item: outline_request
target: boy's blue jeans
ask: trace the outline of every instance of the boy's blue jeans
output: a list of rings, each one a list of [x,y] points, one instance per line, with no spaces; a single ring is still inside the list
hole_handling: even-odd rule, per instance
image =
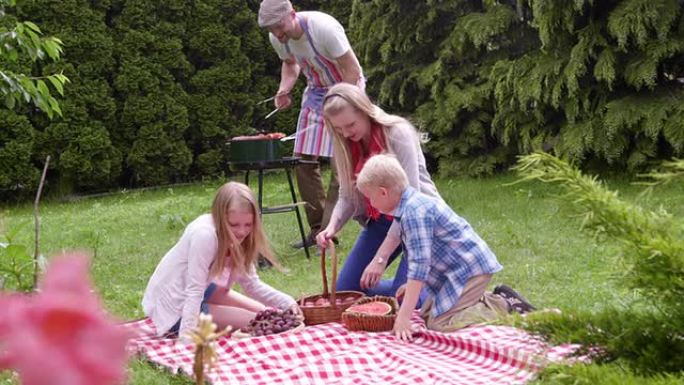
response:
[[[370,220],[365,228],[361,231],[339,274],[337,279],[336,290],[350,290],[363,291],[368,295],[394,296],[398,288],[407,281],[407,262],[405,258],[400,258],[400,262],[394,278],[382,280],[373,288],[366,290],[362,290],[360,286],[360,279],[366,267],[372,260],[386,236],[392,222],[383,215],[377,220]],[[401,252],[401,247],[398,247],[391,255],[388,260],[387,267],[393,262]]]

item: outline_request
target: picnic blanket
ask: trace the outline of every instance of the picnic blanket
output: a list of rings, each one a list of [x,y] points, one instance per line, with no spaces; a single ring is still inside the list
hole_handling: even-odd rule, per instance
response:
[[[578,345],[564,345],[553,347],[522,330],[507,326],[474,326],[449,334],[427,330],[416,312],[413,321],[419,330],[412,343],[405,343],[394,338],[389,332],[379,333],[351,332],[339,323],[310,326],[297,333],[233,340],[227,337],[217,341],[218,364],[208,373],[208,379],[213,385],[244,384],[381,384],[404,385],[427,384],[521,384],[531,380],[543,365],[562,360],[577,349]],[[193,346],[178,343],[173,339],[156,338],[154,326],[148,318],[123,325],[136,336],[129,341],[129,351],[140,354],[150,361],[169,369],[174,373],[180,372],[192,377]]]

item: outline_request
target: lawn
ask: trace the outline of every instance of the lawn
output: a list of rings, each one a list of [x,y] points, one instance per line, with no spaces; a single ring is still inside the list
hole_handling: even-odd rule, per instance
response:
[[[534,304],[540,307],[555,307],[567,312],[599,309],[610,303],[628,300],[635,294],[619,285],[613,278],[623,273],[618,244],[580,231],[582,221],[555,198],[556,190],[546,185],[531,183],[510,185],[517,177],[507,175],[484,179],[443,179],[436,181],[440,192],[455,211],[468,220],[496,253],[505,270],[495,277],[495,283],[507,283],[522,292]],[[107,309],[121,320],[143,317],[140,302],[147,281],[160,258],[174,243],[187,223],[208,209],[216,189],[222,181],[147,191],[128,191],[102,197],[63,202],[46,200],[41,207],[42,231],[42,250],[47,254],[76,249],[89,250],[93,256],[93,278]],[[266,215],[264,224],[277,255],[290,272],[285,274],[269,269],[259,272],[263,280],[296,297],[306,293],[320,292],[321,286],[317,259],[306,260],[303,252],[292,249],[289,245],[298,235],[294,213]],[[684,186],[675,184],[658,188],[651,195],[638,195],[643,189],[624,180],[610,180],[609,187],[620,190],[622,198],[653,209],[663,206],[678,218],[684,215]],[[32,208],[27,205],[0,208],[0,233],[24,224],[19,241],[32,246]],[[190,380],[172,376],[139,360],[133,360],[130,367],[131,384],[191,384]],[[289,194],[284,174],[271,174],[266,178],[264,203],[273,205],[287,202]],[[356,223],[348,223],[341,235],[340,256],[346,255],[360,228]]]

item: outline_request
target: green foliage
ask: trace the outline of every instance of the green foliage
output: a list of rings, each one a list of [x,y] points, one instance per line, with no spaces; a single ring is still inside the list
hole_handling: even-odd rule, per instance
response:
[[[492,72],[498,85],[495,95],[499,109],[512,104],[517,108],[501,116],[512,128],[516,140],[529,138],[535,132],[514,124],[520,111],[530,113],[529,105],[547,112],[534,125],[544,133],[544,140],[562,154],[578,161],[593,158],[601,159],[614,166],[625,167],[629,170],[639,170],[655,159],[681,152],[683,141],[681,120],[684,90],[661,72],[665,67],[678,67],[684,53],[681,3],[675,0],[650,1],[627,0],[616,2],[579,2],[571,3],[530,1],[534,21],[539,29],[542,49],[509,63],[507,71]]]
[[[227,160],[226,139],[239,133],[250,132],[256,121],[271,105],[255,107],[256,103],[273,93],[278,88],[273,78],[264,76],[267,62],[277,58],[264,34],[258,28],[255,14],[241,1],[229,1],[207,0],[190,9],[192,22],[189,26],[185,46],[189,48],[188,57],[197,71],[189,78],[188,96],[187,100],[190,124],[197,129],[190,130],[187,141],[195,156],[194,171],[198,177],[220,177],[228,167]],[[280,68],[274,60],[271,68]]]
[[[52,167],[58,169],[58,174],[51,178],[60,181],[64,187],[66,192],[70,192],[77,188],[95,189],[111,185],[112,177],[118,175],[121,169],[121,154],[112,144],[106,129],[100,122],[95,121],[88,123],[84,122],[72,123],[68,120],[50,124],[40,136],[37,146],[44,153],[54,154]]]
[[[47,190],[65,195],[74,192],[103,190],[116,186],[156,185],[201,178],[223,177],[227,169],[228,149],[225,143],[230,136],[253,132],[255,128],[293,132],[298,108],[277,115],[266,127],[260,119],[272,108],[269,104],[255,107],[257,101],[272,95],[277,88],[279,60],[266,39],[266,33],[257,26],[254,5],[243,1],[202,0],[195,2],[147,0],[137,1],[37,0],[17,4],[16,17],[39,22],[42,29],[63,39],[59,52],[60,62],[35,65],[34,72],[47,76],[53,73],[63,74],[71,80],[70,87],[63,90],[65,99],[60,105],[62,117],[50,121],[32,113],[29,118],[33,128],[30,163],[41,163],[47,154],[53,159],[48,178]],[[32,68],[29,59],[13,64],[18,68]]]
[[[684,380],[683,375],[660,375],[649,377],[641,376],[633,374],[616,365],[575,365],[569,368],[564,365],[558,365],[544,371],[538,380],[534,384],[561,385],[595,385],[599,384],[604,385],[674,385],[681,384]]]
[[[621,309],[612,304],[605,310],[593,313],[585,312],[563,314],[562,315],[537,313],[519,322],[515,325],[546,337],[553,343],[558,344],[571,342],[582,345],[578,354],[588,356],[597,364],[613,363],[625,366],[635,373],[646,375],[654,375],[658,373],[678,373],[684,364],[684,344],[681,339],[681,334],[669,323],[664,323],[660,314],[636,309],[633,304]]]
[[[33,283],[34,261],[32,256],[25,245],[17,242],[16,238],[23,227],[21,225],[9,229],[6,234],[0,236],[0,290],[25,291],[30,291],[33,287]]]
[[[183,52],[182,34],[184,27],[176,24],[187,12],[184,8],[179,9],[172,3],[164,3],[148,0],[144,1],[123,1],[121,12],[115,19],[115,32],[120,45],[116,47],[119,64],[114,82],[115,89],[120,95],[120,126],[114,130],[118,145],[127,146],[126,164],[129,168],[131,181],[136,184],[149,185],[168,183],[180,179],[186,175],[192,160],[192,155],[183,138],[189,126],[188,111],[184,101],[188,96],[176,78],[187,78],[192,69]]]
[[[386,110],[409,116],[421,130],[432,134],[426,149],[439,163],[443,174],[490,174],[508,167],[517,155],[550,148],[583,166],[641,171],[660,159],[681,156],[684,149],[684,14],[680,0],[544,1],[540,0],[372,1],[333,1],[305,0],[294,2],[298,10],[320,10],[330,13],[343,23],[368,78],[368,91]],[[16,19],[29,21],[20,28],[27,38],[3,47],[2,70],[31,74],[43,108],[55,104],[43,91],[65,95],[54,121],[26,110],[33,127],[31,157],[22,164],[40,164],[48,153],[55,160],[48,178],[48,190],[75,191],[103,190],[116,186],[148,185],[224,176],[230,152],[225,139],[259,130],[293,132],[299,108],[282,111],[268,121],[261,120],[273,106],[256,102],[272,95],[277,87],[280,62],[255,20],[259,2],[201,0],[192,2],[148,0],[64,1],[39,0],[19,3],[0,23],[8,31],[17,29]],[[59,41],[38,35],[37,24],[44,33],[61,37]],[[294,92],[296,100],[303,89],[301,80]],[[11,52],[26,52],[12,62]],[[68,76],[69,87],[62,87]]]
[[[433,139],[427,148],[440,159],[440,171],[449,174],[473,174],[492,173],[516,153],[518,148],[501,146],[501,142],[510,143],[509,135],[505,132],[518,124],[532,124],[528,115],[515,121],[493,127],[492,121],[497,118],[493,96],[495,84],[489,78],[495,64],[534,47],[536,43],[532,30],[519,20],[522,10],[498,3],[460,0],[451,2],[416,2],[400,1],[354,2],[352,40],[361,40],[359,54],[369,76],[369,89],[383,106],[412,115],[420,129],[430,131]]]
[[[637,291],[642,299],[621,307],[615,306],[597,314],[542,315],[524,320],[524,325],[532,330],[551,336],[605,349],[605,359],[622,361],[638,373],[679,372],[684,366],[684,250],[684,226],[663,209],[651,211],[621,200],[616,192],[609,190],[595,178],[582,175],[580,171],[561,160],[545,153],[535,153],[521,158],[515,168],[525,180],[537,180],[560,185],[565,193],[563,198],[571,203],[584,215],[584,228],[618,241],[623,245],[623,258],[624,270],[621,277],[628,286]]]
[[[643,175],[641,176],[650,180],[651,181],[642,183],[651,186],[666,184],[679,179],[684,179],[684,160],[679,159],[663,163],[660,169]]]
[[[36,63],[48,59],[55,61],[59,60],[63,50],[63,44],[61,40],[51,36],[45,37],[39,26],[30,21],[18,21],[10,22],[6,17],[7,7],[15,7],[15,1],[3,1],[0,5],[0,16],[3,20],[0,24],[0,96],[5,107],[9,109],[14,109],[16,105],[23,102],[33,104],[52,118],[54,114],[62,115],[59,103],[52,95],[54,91],[64,96],[64,85],[69,79],[61,73],[47,74],[43,76],[33,76],[29,73],[21,72],[27,67],[20,65],[27,62]]]
[[[39,172],[32,162],[32,151],[35,139],[35,130],[27,118],[7,110],[0,110],[0,200],[4,200],[25,195],[28,192],[32,191],[38,182]]]
[[[471,174],[492,173],[511,163],[517,155],[550,148],[584,165],[601,164],[631,171],[641,170],[655,160],[682,154],[684,142],[682,85],[676,78],[684,78],[684,6],[679,0],[553,1],[537,0],[424,2],[355,0],[351,17],[352,37],[370,79],[369,90],[384,107],[412,116],[417,124],[433,134],[428,149],[440,159],[440,171],[449,174],[467,173]]]
[[[115,147],[109,131],[118,124],[115,120],[116,107],[108,81],[113,69],[113,41],[105,23],[105,12],[90,8],[84,0],[66,0],[61,2],[41,1],[21,2],[16,10],[21,17],[39,19],[45,29],[64,38],[65,52],[61,61],[44,67],[42,71],[61,71],[68,75],[72,83],[65,90],[65,99],[61,104],[64,116],[50,121],[33,117],[33,124],[37,131],[34,152],[35,161],[42,162],[47,154],[51,156],[51,169],[48,175],[48,190],[70,193],[74,191],[103,189],[116,183],[122,169],[122,150]]]

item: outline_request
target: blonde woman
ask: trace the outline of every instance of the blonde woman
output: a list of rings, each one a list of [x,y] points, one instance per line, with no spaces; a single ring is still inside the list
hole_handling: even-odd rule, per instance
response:
[[[182,335],[196,326],[200,312],[211,314],[215,323],[221,328],[228,326],[239,328],[245,326],[259,312],[270,306],[283,309],[290,308],[299,311],[296,302],[292,297],[277,290],[262,282],[256,273],[255,263],[259,254],[276,264],[262,227],[256,203],[252,191],[245,184],[230,182],[219,188],[213,202],[211,213],[201,215],[188,225],[177,243],[161,260],[149,281],[142,302],[145,314],[153,320],[159,335],[178,333]],[[231,289],[233,283],[239,283],[246,296]]]
[[[401,253],[398,219],[380,212],[356,189],[356,178],[365,163],[371,156],[382,153],[394,154],[407,174],[410,186],[423,193],[441,199],[427,170],[417,131],[409,121],[399,116],[388,114],[372,102],[363,90],[353,85],[341,83],[330,88],[325,97],[323,109],[327,129],[333,135],[334,159],[337,168],[340,187],[338,200],[328,225],[317,237],[317,245],[324,248],[352,217],[364,227],[346,260],[337,280],[337,290],[364,290],[367,294],[393,296],[398,288],[407,281],[407,262],[402,259],[393,280],[380,280],[386,268]]]

